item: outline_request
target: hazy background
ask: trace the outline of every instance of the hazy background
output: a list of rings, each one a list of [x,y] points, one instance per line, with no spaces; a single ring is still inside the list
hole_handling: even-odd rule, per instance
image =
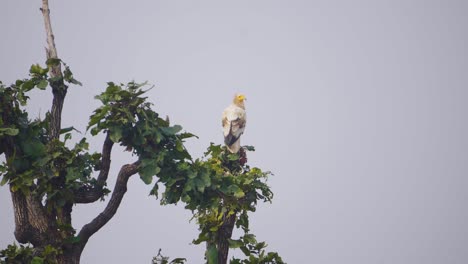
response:
[[[201,1],[66,1],[50,0],[52,20],[59,57],[69,64],[83,87],[70,87],[63,114],[63,127],[73,125],[84,133],[88,118],[99,103],[92,97],[104,90],[106,82],[149,81],[157,86],[149,93],[156,110],[201,138],[187,143],[190,151],[197,158],[211,142],[222,143],[220,115],[237,90],[247,95],[248,125],[241,143],[255,146],[257,151],[249,156],[250,164],[275,173],[269,182],[275,194],[273,204],[260,204],[257,212],[251,216],[252,231],[258,239],[267,241],[270,250],[278,251],[288,263],[355,264],[396,263],[468,263],[468,141],[467,106],[468,92],[468,1],[279,1],[273,0]],[[191,214],[180,206],[160,206],[158,201],[147,195],[151,189],[136,176],[129,181],[129,190],[115,217],[90,240],[82,256],[82,263],[148,263],[161,247],[165,255],[187,257],[190,263],[203,263],[204,246],[189,245],[198,233],[196,223],[188,223]],[[0,10],[0,80],[7,84],[25,76],[32,62],[44,64],[46,41],[39,1],[6,0]],[[8,189],[3,186],[0,190],[0,249],[13,241],[13,214]],[[73,218],[75,227],[80,228],[102,210],[106,202],[75,207]],[[34,94],[30,107],[33,117],[48,111],[51,99],[48,91]],[[112,180],[121,165],[135,159],[117,148],[112,158]],[[100,150],[102,136],[91,141],[95,150]]]

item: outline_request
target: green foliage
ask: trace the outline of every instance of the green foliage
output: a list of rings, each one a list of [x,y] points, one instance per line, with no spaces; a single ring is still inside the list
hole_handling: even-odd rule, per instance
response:
[[[171,168],[182,162],[192,159],[183,145],[184,139],[195,136],[189,133],[180,133],[182,127],[178,125],[170,126],[169,121],[160,118],[158,114],[151,109],[152,104],[146,101],[147,97],[141,97],[146,91],[142,89],[146,84],[139,84],[131,82],[126,85],[119,85],[109,82],[106,91],[95,97],[101,101],[103,105],[95,110],[89,121],[88,128],[93,136],[101,132],[107,132],[113,142],[118,143],[138,156],[140,162],[139,173],[142,180],[147,184],[152,183],[152,177],[161,173],[163,167]]]
[[[229,244],[230,248],[240,248],[249,257],[245,260],[233,259],[234,263],[283,263],[281,259],[277,253],[266,253],[264,249],[265,243],[257,243],[254,235],[250,233],[248,212],[254,212],[258,201],[271,202],[273,194],[266,182],[270,172],[264,172],[258,168],[251,168],[242,162],[246,155],[244,151],[239,152],[239,154],[232,154],[224,147],[211,144],[208,150],[205,154],[206,161],[199,162],[204,168],[211,172],[213,186],[208,186],[208,190],[215,190],[215,191],[202,194],[205,199],[209,198],[211,202],[209,206],[199,206],[195,207],[194,215],[200,227],[200,233],[198,238],[192,242],[195,244],[205,242],[211,245],[207,250],[207,256],[210,256],[210,252],[219,240],[218,230],[225,224],[226,219],[234,215],[235,217],[235,226],[244,230],[244,235],[238,239],[230,239]],[[247,146],[243,148],[248,151],[254,151],[254,147]],[[211,260],[207,257],[209,264]]]
[[[203,159],[189,160],[179,160],[169,166],[164,166],[158,175],[158,182],[163,184],[166,188],[161,201],[164,204],[172,204],[181,201],[185,203],[187,209],[203,212],[208,209],[216,209],[221,201],[224,206],[232,210],[243,210],[254,211],[258,200],[270,201],[273,195],[269,188],[265,182],[270,172],[264,172],[257,168],[251,168],[247,165],[241,165],[239,161],[239,154],[232,154],[227,151],[225,147],[218,145],[211,144],[206,153]],[[158,195],[155,191],[151,194]]]
[[[223,222],[223,215],[241,212],[238,225],[248,229],[247,212],[254,211],[258,201],[270,202],[273,196],[266,182],[269,172],[264,172],[257,168],[251,168],[247,165],[241,165],[239,154],[231,154],[225,148],[218,145],[211,144],[206,153],[204,159],[198,159],[192,162],[186,162],[180,161],[174,168],[166,172],[167,167],[161,170],[159,181],[163,183],[166,188],[162,200],[162,204],[176,203],[180,200],[186,204],[186,208],[192,210],[203,231],[195,243],[215,241],[207,238],[208,233],[216,230]],[[176,172],[175,178],[170,172]]]
[[[60,208],[67,202],[74,202],[73,198],[74,192],[81,188],[90,188],[96,184],[96,180],[91,177],[95,167],[99,165],[100,154],[96,153],[92,154],[88,153],[88,144],[84,137],[71,149],[65,146],[65,142],[54,140],[50,141],[46,146],[45,154],[33,163],[34,174],[40,182],[35,190],[38,195],[46,195],[47,205],[52,208]],[[59,183],[63,188],[57,188],[57,181],[63,181]],[[65,138],[69,138],[69,134],[66,134]]]
[[[0,263],[3,264],[14,264],[19,263],[17,264],[26,263],[31,263],[31,262],[33,258],[33,248],[31,247],[20,245],[19,247],[15,244],[11,244],[13,245],[8,245],[6,249],[0,251]]]
[[[68,83],[82,86],[81,82],[77,81],[78,80],[74,79],[73,74],[70,69],[68,65],[60,59],[56,58],[51,58],[46,61],[46,66],[51,67],[56,66],[61,64],[63,65],[65,69],[62,74],[63,77],[58,77],[50,78],[49,81],[50,83],[54,82],[63,81]]]
[[[152,264],[182,264],[186,263],[186,259],[184,258],[178,258],[171,260],[169,260],[169,257],[163,256],[161,254],[161,249],[159,249],[158,255],[154,257],[153,256]]]
[[[19,190],[26,194],[32,192],[41,197],[45,197],[50,207],[62,206],[67,202],[73,202],[73,191],[84,186],[90,186],[96,183],[91,176],[94,167],[98,164],[100,157],[98,153],[92,154],[87,153],[88,144],[84,138],[71,149],[66,146],[64,142],[56,139],[48,140],[48,114],[44,120],[39,120],[29,121],[25,112],[20,112],[14,125],[19,132],[12,137],[15,143],[15,154],[2,165],[4,173],[3,174],[2,184],[9,183],[13,192]],[[70,139],[72,134],[65,134],[65,139]]]
[[[93,136],[101,132],[107,133],[113,142],[118,143],[138,156],[140,162],[139,167],[140,178],[147,184],[153,183],[153,177],[157,179],[151,191],[152,195],[159,197],[159,184],[165,187],[161,197],[161,204],[175,204],[182,201],[186,208],[192,211],[200,227],[199,237],[193,242],[197,244],[204,242],[214,245],[207,248],[206,256],[208,263],[216,263],[218,251],[215,246],[218,239],[217,231],[223,224],[226,216],[236,215],[236,226],[243,229],[245,233],[242,239],[232,241],[234,247],[253,251],[249,231],[248,212],[255,212],[258,201],[271,202],[273,194],[266,183],[267,177],[272,174],[244,164],[245,152],[238,154],[232,154],[224,147],[212,143],[207,150],[203,158],[193,160],[183,145],[184,140],[195,135],[186,132],[182,133],[182,127],[178,125],[171,126],[168,120],[161,119],[158,114],[151,109],[152,104],[146,101],[144,84],[137,84],[133,82],[118,85],[109,81],[105,92],[95,97],[102,102],[102,106],[95,110],[89,121],[88,128]],[[254,151],[254,147],[246,146],[246,151]],[[256,255],[252,252],[249,259]]]
[[[73,202],[73,191],[81,187],[94,185],[94,180],[90,177],[94,167],[99,161],[99,154],[87,154],[88,143],[83,139],[71,149],[65,146],[65,141],[71,138],[71,134],[67,133],[63,142],[55,139],[51,141],[48,137],[49,129],[49,113],[42,119],[30,120],[26,111],[22,108],[29,98],[26,93],[35,88],[44,89],[58,79],[48,77],[48,69],[37,64],[30,67],[30,79],[17,80],[13,85],[6,87],[0,83],[0,103],[1,107],[0,132],[0,142],[14,142],[14,152],[7,161],[1,165],[0,170],[2,177],[1,185],[9,183],[12,191],[20,191],[27,195],[32,192],[40,197],[45,197],[49,207],[63,206],[67,202]],[[65,65],[64,80],[70,83],[78,83],[72,76],[70,69],[60,59],[53,62],[48,61],[49,66],[53,63],[61,63]],[[6,151],[6,143],[0,147],[0,155]]]
[[[191,210],[200,227],[199,237],[193,241],[196,245],[203,242],[213,245],[207,248],[206,257],[208,263],[216,263],[218,251],[215,245],[218,239],[217,231],[223,224],[226,216],[236,215],[236,226],[243,229],[245,233],[244,237],[238,240],[232,240],[233,246],[243,249],[254,250],[249,248],[253,242],[248,239],[251,235],[249,231],[248,212],[254,212],[258,201],[271,202],[273,194],[266,183],[267,178],[271,173],[245,165],[245,153],[237,154],[232,154],[224,147],[211,143],[203,158],[193,160],[183,145],[184,140],[195,135],[186,132],[181,133],[182,127],[178,125],[171,126],[168,120],[161,119],[158,114],[151,109],[152,104],[146,102],[147,97],[142,97],[146,91],[142,89],[145,85],[132,82],[118,85],[109,81],[106,91],[95,97],[102,102],[102,106],[95,110],[89,121],[88,128],[93,136],[103,131],[107,133],[113,142],[118,143],[138,156],[140,162],[139,167],[140,178],[147,184],[153,183],[153,176],[157,179],[151,191],[152,195],[159,197],[159,185],[165,186],[161,199],[161,204],[174,204],[181,202],[185,203],[185,208]],[[253,151],[254,147],[246,146],[246,151]],[[255,254],[251,253],[248,257],[252,258]],[[159,259],[164,262],[164,257]]]
[[[161,196],[161,205],[183,203],[186,209],[191,210],[199,226],[200,233],[194,244],[207,243],[206,259],[209,264],[217,263],[219,231],[228,217],[235,217],[235,226],[242,229],[245,235],[229,241],[231,248],[239,248],[246,254],[247,260],[233,259],[231,263],[283,263],[277,253],[265,253],[265,242],[257,243],[254,235],[250,233],[248,213],[255,212],[258,201],[271,202],[273,194],[266,182],[271,173],[246,164],[246,151],[254,151],[253,147],[247,146],[237,154],[230,153],[225,147],[211,143],[203,157],[194,160],[184,147],[184,141],[195,136],[187,132],[182,132],[182,126],[172,125],[151,109],[152,105],[144,96],[147,90],[142,89],[147,85],[133,82],[126,84],[117,84],[109,82],[105,91],[96,97],[102,104],[90,117],[87,129],[94,136],[102,132],[109,136],[110,140],[121,145],[138,157],[138,172],[143,182],[147,184],[154,182],[150,195]],[[74,127],[61,129],[61,139],[49,139],[50,114],[46,113],[45,118],[30,120],[27,113],[23,108],[29,98],[26,94],[34,88],[42,90],[63,81],[70,84],[80,84],[74,77],[68,66],[58,59],[51,59],[46,62],[49,67],[60,64],[64,65],[63,77],[48,78],[48,69],[37,65],[31,66],[29,79],[19,80],[7,87],[0,82],[0,155],[9,150],[8,159],[0,167],[1,184],[9,184],[12,191],[19,191],[25,194],[32,194],[44,201],[47,209],[58,211],[66,204],[73,204],[75,191],[97,187],[97,180],[92,177],[93,172],[100,169],[102,156],[97,153],[89,153],[87,139],[83,138],[71,148],[66,142],[71,139]],[[44,249],[44,255],[33,255],[29,247],[18,246],[13,245],[0,253],[0,263],[48,263],[47,256],[61,253],[52,248]],[[67,244],[75,242],[73,227],[58,222],[59,231],[65,231],[63,239]],[[185,259],[178,258],[171,261],[166,257],[161,256],[159,252],[152,263],[185,263]],[[164,190],[159,194],[159,185],[164,185]],[[7,262],[20,259],[24,262]]]
[[[265,248],[267,246],[265,242],[258,242],[253,234],[245,234],[239,239],[229,243],[236,246],[233,247],[239,247],[247,258],[243,260],[234,258],[229,262],[232,264],[285,264],[279,254],[275,252],[266,252]]]
[[[36,64],[31,66],[29,79],[18,80],[8,87],[0,83],[0,154],[7,154],[8,159],[0,165],[1,186],[8,183],[12,192],[21,192],[26,195],[31,195],[44,202],[48,211],[60,212],[66,203],[72,204],[74,200],[74,192],[80,188],[90,188],[96,184],[96,180],[91,177],[94,170],[100,160],[100,154],[88,154],[88,144],[84,138],[72,148],[67,147],[65,142],[73,136],[69,132],[74,128],[62,129],[63,140],[49,138],[50,122],[50,113],[46,113],[43,119],[38,118],[31,120],[23,108],[29,98],[27,93],[36,88],[43,90],[59,81],[61,77],[49,77],[49,69]],[[61,223],[56,224],[64,239],[71,237],[74,231],[71,226]],[[62,63],[65,67],[63,81],[70,83],[79,83],[74,79],[69,67],[59,60],[54,63]],[[38,258],[34,258],[35,263],[40,263]]]
[[[32,247],[28,245],[27,246],[23,245],[18,246],[15,244],[11,244],[13,245],[8,245],[6,249],[0,251],[0,264],[56,264],[55,257],[62,253],[57,249],[49,245],[46,245],[43,250],[39,251]]]

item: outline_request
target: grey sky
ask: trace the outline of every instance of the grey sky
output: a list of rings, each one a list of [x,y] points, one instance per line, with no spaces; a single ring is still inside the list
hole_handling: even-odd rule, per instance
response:
[[[220,115],[234,93],[240,91],[247,95],[248,124],[242,143],[256,146],[257,151],[249,156],[249,163],[276,174],[269,182],[275,194],[274,204],[262,204],[251,218],[252,230],[259,240],[267,241],[271,250],[278,251],[288,263],[358,264],[393,263],[468,263],[468,154],[468,128],[466,114],[468,110],[468,1],[279,1],[273,0],[241,1],[64,1],[50,0],[52,20],[59,56],[70,65],[75,75],[85,86],[69,89],[64,112],[64,126],[73,125],[83,132],[89,116],[98,103],[92,97],[105,89],[105,82],[149,81],[157,86],[149,93],[156,110],[201,138],[188,143],[189,151],[198,157],[211,142],[222,143]],[[188,245],[197,234],[196,224],[188,222],[190,215],[182,206],[160,206],[158,201],[148,195],[150,187],[134,176],[129,182],[129,190],[115,218],[90,240],[82,257],[82,263],[148,263],[160,247],[167,255],[187,257],[190,263],[203,263],[203,246]],[[38,1],[4,1],[0,14],[0,79],[6,84],[25,76],[31,63],[44,63],[45,34]],[[0,190],[0,249],[13,241],[13,216],[8,189],[3,186]],[[104,203],[77,207],[74,211],[74,224],[78,229],[103,209]],[[43,115],[49,108],[50,94],[34,93],[30,110]],[[112,158],[114,174],[121,165],[135,159],[117,151]],[[95,150],[100,150],[99,138],[91,141]]]

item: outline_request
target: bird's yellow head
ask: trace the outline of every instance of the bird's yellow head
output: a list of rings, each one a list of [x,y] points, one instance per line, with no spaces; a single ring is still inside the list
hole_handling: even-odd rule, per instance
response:
[[[246,99],[245,95],[243,94],[238,93],[238,94],[235,95],[234,98],[233,102],[238,105],[241,104],[243,104]]]

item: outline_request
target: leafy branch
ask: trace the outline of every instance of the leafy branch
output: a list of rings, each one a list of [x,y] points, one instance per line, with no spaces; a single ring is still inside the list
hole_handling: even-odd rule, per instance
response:
[[[184,141],[195,136],[187,132],[182,132],[182,127],[178,125],[171,126],[168,120],[160,118],[144,95],[149,90],[144,90],[146,83],[117,84],[109,82],[105,91],[96,97],[103,104],[91,114],[87,128],[93,136],[102,133],[106,134],[101,153],[89,153],[87,139],[83,138],[71,149],[66,144],[74,132],[74,128],[60,129],[62,138],[50,138],[51,115],[47,113],[45,118],[30,121],[27,114],[22,108],[27,102],[27,92],[35,88],[44,89],[58,80],[48,77],[49,69],[34,65],[30,69],[31,78],[19,81],[8,87],[1,84],[0,89],[2,108],[0,124],[0,141],[4,142],[0,154],[7,153],[7,160],[0,168],[3,184],[9,183],[12,193],[35,197],[40,201],[45,201],[44,209],[40,204],[36,204],[38,210],[45,210],[44,222],[53,215],[64,215],[64,209],[71,213],[71,205],[77,203],[89,203],[103,198],[110,191],[105,189],[111,162],[110,157],[114,144],[119,144],[137,156],[137,160],[121,167],[111,197],[104,210],[76,234],[70,219],[59,217],[50,227],[60,234],[59,238],[81,252],[90,237],[109,221],[115,214],[126,192],[128,179],[137,172],[144,183],[151,184],[156,176],[150,195],[161,196],[161,205],[183,202],[186,209],[191,210],[200,228],[200,234],[193,244],[207,243],[206,260],[210,263],[226,263],[228,248],[240,248],[252,263],[283,263],[277,253],[266,253],[263,248],[267,245],[255,241],[249,230],[248,212],[255,212],[258,201],[271,202],[273,194],[266,182],[271,173],[247,165],[247,151],[254,151],[254,147],[246,146],[238,154],[232,154],[224,147],[212,143],[202,158],[193,159],[184,146]],[[77,83],[68,67],[64,63],[65,67],[63,78],[68,83]],[[238,239],[231,239],[233,227],[244,229],[244,236]],[[58,59],[48,59],[48,64],[63,63]],[[31,237],[23,241],[38,243]],[[165,187],[163,193],[159,193],[160,184]],[[232,263],[246,263],[239,260],[233,259]],[[99,171],[98,177],[93,177],[94,171]],[[37,232],[32,229],[29,234]]]
[[[105,136],[101,153],[90,153],[86,137],[71,146],[68,141],[74,136],[75,127],[62,128],[61,123],[64,100],[70,85],[82,85],[74,77],[69,67],[58,57],[51,24],[48,0],[42,0],[42,10],[47,40],[47,55],[46,68],[36,64],[29,69],[29,78],[20,80],[8,86],[0,82],[0,155],[5,155],[6,160],[0,166],[1,185],[8,184],[12,197],[15,220],[15,237],[23,246],[10,245],[7,249],[0,251],[0,263],[79,263],[81,254],[89,238],[98,231],[115,215],[126,192],[129,178],[138,173],[145,184],[153,184],[150,194],[161,197],[161,205],[183,202],[186,209],[191,210],[199,226],[200,233],[194,244],[207,243],[206,259],[209,264],[226,264],[229,248],[240,248],[249,259],[244,260],[232,259],[230,263],[283,263],[278,254],[265,252],[265,242],[258,243],[249,229],[248,212],[255,212],[258,201],[271,202],[273,195],[266,182],[271,173],[247,166],[246,151],[254,151],[253,147],[247,147],[237,154],[232,154],[219,145],[211,144],[203,158],[193,159],[184,146],[184,141],[196,135],[183,131],[180,125],[170,125],[169,120],[160,118],[158,113],[152,110],[153,105],[147,101],[145,85],[132,82],[125,84],[108,83],[105,91],[96,97],[102,104],[91,116],[87,128],[93,137],[102,132]],[[73,206],[78,203],[91,203],[104,198],[110,191],[106,188],[111,166],[111,154],[114,144],[119,144],[136,156],[136,160],[120,167],[112,194],[103,211],[77,232],[72,226],[71,215]],[[44,117],[31,120],[24,108],[29,98],[28,93],[34,89],[44,90],[50,87],[53,95],[51,108]],[[157,263],[184,263],[185,259],[178,258],[171,261],[159,253],[152,262]],[[233,227],[243,228],[244,235],[237,239],[232,239]],[[165,187],[163,193],[159,195],[159,184]]]

